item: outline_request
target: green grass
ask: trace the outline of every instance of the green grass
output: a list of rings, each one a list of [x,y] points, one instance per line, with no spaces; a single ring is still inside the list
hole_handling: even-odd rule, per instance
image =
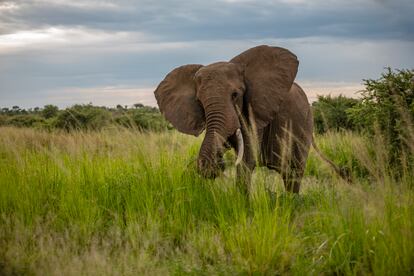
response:
[[[233,166],[226,170],[224,176],[213,181],[200,178],[194,171],[194,162],[201,140],[173,132],[144,134],[129,130],[109,130],[100,132],[48,133],[30,129],[0,128],[0,274],[73,275],[206,274],[218,274],[359,275],[364,274],[387,275],[409,275],[414,273],[414,203],[413,180],[411,172],[398,183],[392,182],[379,150],[373,151],[362,138],[350,133],[341,134],[333,133],[316,138],[320,148],[338,163],[351,166],[354,179],[352,186],[343,182],[331,173],[330,169],[311,152],[300,196],[294,196],[285,192],[280,178],[276,173],[263,169],[256,170],[253,179],[253,191],[249,199],[244,198],[235,187]],[[233,154],[229,154],[227,160],[234,160]]]

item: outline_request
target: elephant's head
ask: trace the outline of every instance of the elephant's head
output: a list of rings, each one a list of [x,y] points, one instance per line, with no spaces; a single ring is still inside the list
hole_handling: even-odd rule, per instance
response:
[[[167,119],[181,132],[197,136],[206,128],[206,133],[198,157],[198,170],[205,177],[215,177],[223,168],[222,155],[229,140],[238,150],[238,161],[242,159],[243,149],[243,138],[240,131],[242,124],[240,118],[248,116],[247,110],[251,108],[253,118],[258,129],[265,127],[276,116],[283,99],[290,89],[297,73],[298,61],[295,55],[284,48],[264,46],[253,47],[227,62],[218,62],[206,66],[200,65],[185,65],[172,70],[159,85],[155,91],[155,95],[161,111]]]

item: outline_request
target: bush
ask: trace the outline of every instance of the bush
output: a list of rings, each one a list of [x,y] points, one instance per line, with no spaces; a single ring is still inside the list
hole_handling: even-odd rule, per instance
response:
[[[8,117],[8,116],[0,114],[0,126],[5,125],[6,125],[6,124]]]
[[[106,126],[110,124],[110,114],[105,108],[97,107],[90,105],[75,105],[72,107],[66,109],[59,114],[56,119],[55,123],[55,127],[67,130],[78,129],[82,129],[97,130],[101,129]]]
[[[12,125],[18,127],[41,127],[41,125],[45,123],[44,119],[36,115],[17,115],[10,117],[6,120],[5,124],[8,125]]]
[[[413,131],[414,111],[414,70],[396,70],[394,71],[390,68],[386,68],[386,72],[382,74],[380,78],[376,80],[369,79],[364,81],[365,85],[365,90],[361,92],[362,97],[362,101],[352,108],[348,112],[353,121],[362,129],[370,135],[379,134],[383,137],[384,141],[388,148],[389,163],[401,168],[402,162],[406,162],[402,158],[412,158],[414,149],[410,148],[414,143]]]
[[[139,106],[134,109],[125,110],[114,118],[115,123],[125,127],[133,127],[142,130],[161,131],[166,130],[172,128],[172,127],[162,116],[158,109],[150,107]]]
[[[59,110],[57,106],[51,105],[45,105],[42,111],[41,112],[42,116],[47,119],[54,117],[57,115]]]
[[[159,111],[154,109],[150,111],[150,110],[144,108],[140,108],[132,111],[132,118],[135,123],[140,129],[147,130],[160,131],[165,130],[172,127],[170,126],[168,122],[164,119]]]
[[[57,106],[51,105],[45,105],[43,109],[37,108],[25,110],[15,105],[13,108],[0,108],[0,125],[10,125],[32,127],[37,127],[50,130],[55,128],[64,129],[68,131],[74,129],[87,129],[98,130],[110,125],[118,125],[129,128],[136,128],[140,130],[144,130],[161,131],[173,128],[162,116],[157,108],[147,106],[137,103],[131,108],[119,105],[115,108],[100,107],[91,105],[75,105],[60,111]]]
[[[355,124],[346,111],[348,110],[356,105],[360,100],[345,97],[341,95],[337,97],[333,97],[329,96],[318,96],[317,101],[312,103],[313,112],[314,116],[314,126],[317,133],[321,134],[326,132],[329,130],[335,130],[337,131],[343,129],[351,130],[355,130]]]

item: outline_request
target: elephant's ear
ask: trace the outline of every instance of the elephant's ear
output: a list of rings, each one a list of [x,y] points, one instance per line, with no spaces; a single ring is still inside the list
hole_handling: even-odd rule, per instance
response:
[[[204,111],[197,99],[194,78],[195,73],[203,66],[201,65],[192,64],[190,65],[185,65],[172,70],[158,86],[154,93],[160,110],[168,121],[172,123],[180,132],[197,136],[204,130],[205,124],[205,118]]]
[[[262,128],[266,126],[271,120],[275,118],[283,101],[290,89],[296,76],[299,63],[296,56],[286,49],[278,47],[273,47],[262,45],[250,49],[233,58],[231,62],[244,65],[244,69],[246,89],[246,96],[247,102],[251,106],[255,119],[257,127]]]

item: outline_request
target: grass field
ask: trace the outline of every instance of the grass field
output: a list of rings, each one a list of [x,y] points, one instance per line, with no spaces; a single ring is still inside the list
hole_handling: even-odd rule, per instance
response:
[[[234,167],[227,168],[224,176],[213,181],[200,178],[194,171],[194,162],[201,140],[174,132],[164,133],[140,133],[136,131],[117,129],[99,132],[49,133],[30,129],[0,128],[0,275],[75,275],[214,274],[360,275],[364,274],[387,275],[414,275],[414,209],[413,174],[408,169],[399,184],[392,181],[387,166],[386,157],[378,140],[370,147],[362,138],[350,133],[332,133],[316,138],[320,148],[338,163],[351,166],[355,182],[351,185],[337,178],[326,165],[311,152],[300,197],[284,192],[281,180],[277,174],[265,169],[256,170],[253,180],[253,191],[249,199],[243,198],[234,185]],[[225,157],[230,164],[234,157],[231,153]]]

